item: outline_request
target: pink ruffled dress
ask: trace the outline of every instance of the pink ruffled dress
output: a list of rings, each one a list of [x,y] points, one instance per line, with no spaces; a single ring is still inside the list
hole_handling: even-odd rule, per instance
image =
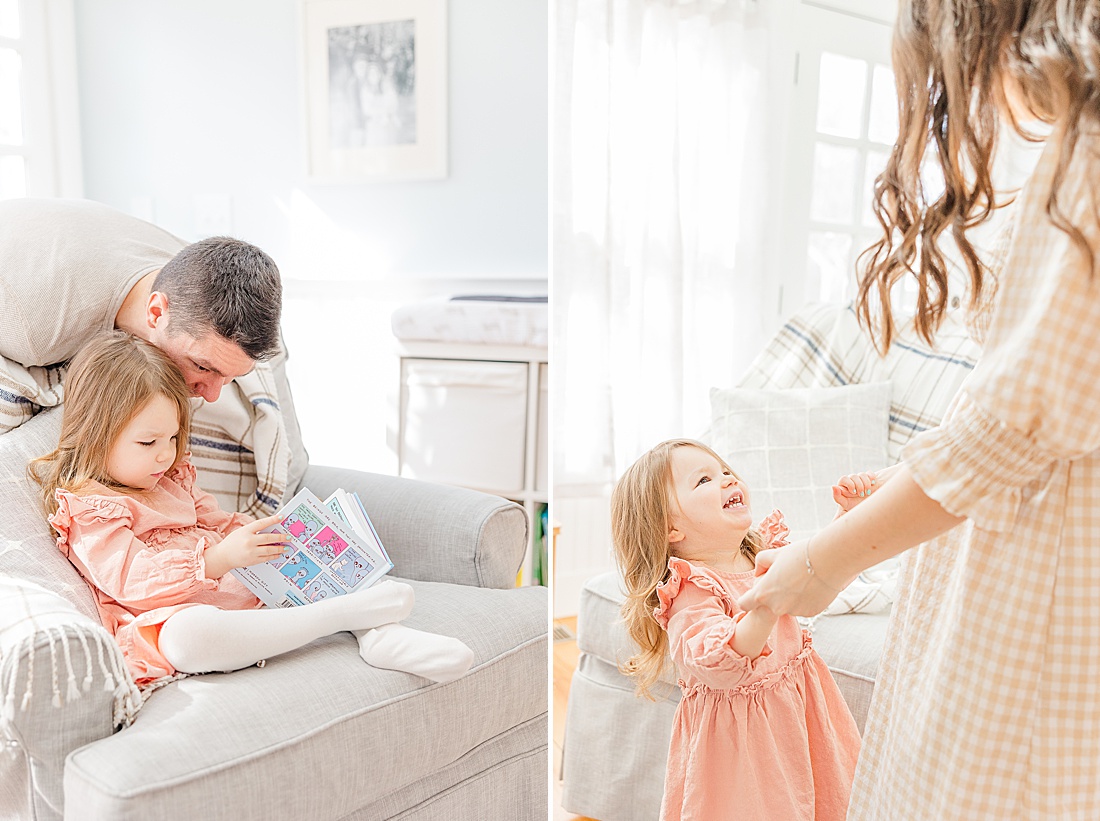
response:
[[[669,577],[657,589],[660,602],[653,615],[668,634],[672,658],[679,672],[682,697],[676,713],[670,746],[661,821],[721,821],[726,818],[759,821],[839,821],[845,818],[860,744],[857,727],[825,663],[812,648],[811,637],[792,616],[781,617],[758,658],[751,660],[735,652],[731,646],[736,625],[746,613],[735,606],[736,599],[753,585],[754,571],[729,574],[674,558],[669,561]],[[760,525],[769,547],[783,547],[788,530],[777,510]]]
[[[103,626],[116,637],[133,677],[139,685],[176,672],[157,647],[160,628],[171,615],[183,608],[205,603],[225,609],[255,609],[263,604],[231,574],[213,580],[205,576],[204,552],[221,541],[231,531],[254,519],[246,514],[223,512],[214,497],[197,487],[195,469],[186,457],[160,480],[154,490],[130,497],[98,484],[91,489],[99,492],[74,494],[63,490],[55,491],[59,509],[49,518],[58,535],[57,546],[74,565],[91,588]]]

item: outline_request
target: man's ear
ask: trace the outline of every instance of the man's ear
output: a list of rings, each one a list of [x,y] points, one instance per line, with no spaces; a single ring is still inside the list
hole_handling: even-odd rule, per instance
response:
[[[146,321],[150,329],[160,326],[163,330],[168,318],[168,297],[161,292],[153,291],[150,295],[148,300],[146,312]]]

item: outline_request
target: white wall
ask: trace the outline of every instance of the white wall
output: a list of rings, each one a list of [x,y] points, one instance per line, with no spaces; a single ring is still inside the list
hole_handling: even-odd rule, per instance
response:
[[[306,181],[299,0],[74,0],[85,196],[150,220],[189,240],[224,232],[255,243],[273,255],[286,280],[284,330],[291,356],[288,369],[311,461],[393,473],[397,466],[391,442],[398,372],[388,317],[396,305],[427,297],[465,293],[547,293],[547,3],[507,0],[448,0],[449,175],[445,180],[377,183],[313,184]]]
[[[292,278],[447,276],[545,278],[547,269],[547,4],[509,0],[449,0],[450,177],[441,181],[314,185],[306,182],[298,0],[76,0],[76,27],[86,196],[128,211],[148,211],[155,221],[188,240],[209,234],[228,195],[232,211],[225,229],[266,249]]]

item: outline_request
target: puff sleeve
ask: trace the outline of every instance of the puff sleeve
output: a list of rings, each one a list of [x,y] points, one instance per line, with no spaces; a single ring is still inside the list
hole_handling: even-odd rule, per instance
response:
[[[255,520],[252,516],[243,513],[223,511],[213,495],[204,491],[198,486],[196,470],[190,460],[190,452],[166,475],[191,496],[194,503],[198,526],[214,531],[224,536],[241,526]]]
[[[671,656],[678,667],[689,672],[705,685],[713,689],[728,689],[745,683],[753,676],[757,661],[771,654],[771,645],[766,642],[758,659],[751,659],[736,652],[732,645],[737,625],[746,612],[735,612],[732,601],[721,584],[686,561],[674,558],[669,561],[670,576],[657,590],[660,603],[653,615],[668,633]]]
[[[1014,526],[1025,487],[1042,477],[1055,462],[1077,459],[1100,448],[1100,350],[1095,337],[1100,324],[1100,279],[1091,271],[1091,261],[1045,212],[1058,157],[1047,148],[1020,199],[1017,226],[1000,278],[997,308],[981,361],[964,384],[940,426],[915,438],[901,454],[919,486],[950,513],[970,518],[981,529],[1006,532]],[[1057,197],[1070,222],[1079,228],[1092,248],[1100,250],[1100,228],[1091,187],[1100,167],[1089,140],[1081,139]]]
[[[766,547],[770,549],[777,549],[788,545],[790,531],[783,514],[780,510],[774,508],[771,513],[761,521],[757,528],[764,540]]]
[[[206,578],[203,556],[206,545],[205,537],[196,538],[193,548],[185,551],[177,549],[155,550],[136,537],[132,529],[133,517],[125,505],[100,497],[78,497],[60,490],[56,494],[59,509],[49,520],[59,534],[57,542],[59,548],[95,588],[131,611],[142,611],[191,601],[198,591],[218,589],[218,581]]]

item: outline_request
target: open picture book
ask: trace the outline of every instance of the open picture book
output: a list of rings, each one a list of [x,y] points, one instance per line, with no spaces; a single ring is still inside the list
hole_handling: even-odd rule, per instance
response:
[[[393,565],[374,528],[358,495],[338,489],[322,503],[309,489],[303,489],[278,511],[280,522],[262,532],[277,532],[287,535],[289,544],[280,559],[230,571],[269,607],[289,607],[307,604],[369,587],[391,570]]]

